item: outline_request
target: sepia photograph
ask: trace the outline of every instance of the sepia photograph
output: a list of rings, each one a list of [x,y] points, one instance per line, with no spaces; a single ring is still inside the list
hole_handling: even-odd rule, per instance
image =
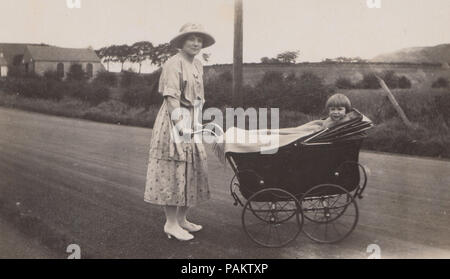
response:
[[[207,259],[230,260],[219,265],[185,265],[174,271],[180,275],[235,276],[243,273],[262,274],[274,268],[261,260],[248,265],[233,265],[231,259],[450,259],[450,31],[450,1],[444,0],[81,0],[0,0],[0,259]]]

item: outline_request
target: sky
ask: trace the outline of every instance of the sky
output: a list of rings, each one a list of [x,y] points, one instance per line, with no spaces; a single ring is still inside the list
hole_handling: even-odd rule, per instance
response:
[[[315,62],[340,56],[370,58],[382,53],[394,51],[402,48],[418,46],[431,46],[444,43],[450,43],[450,0],[243,0],[243,34],[244,62],[259,62],[261,57],[274,57],[279,53],[289,50],[299,50],[300,54],[297,62]],[[146,40],[156,44],[169,42],[178,32],[181,26],[188,21],[202,24],[216,39],[216,44],[204,50],[212,55],[209,64],[231,63],[233,54],[234,0],[80,0],[81,8],[69,8],[65,0],[0,0],[0,42],[33,43],[45,43],[58,46],[79,48],[91,46],[95,49],[113,44],[131,44],[138,41]],[[368,1],[381,1],[381,8],[368,8]]]

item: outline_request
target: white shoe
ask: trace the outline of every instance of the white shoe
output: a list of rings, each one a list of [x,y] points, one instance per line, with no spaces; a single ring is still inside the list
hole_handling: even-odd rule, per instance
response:
[[[197,232],[201,230],[202,228],[202,226],[187,221],[183,223],[180,223],[180,226],[189,232]]]
[[[164,227],[164,231],[167,235],[170,240],[172,236],[176,238],[177,240],[184,241],[192,240],[195,237],[187,231],[180,227],[175,227],[169,228],[166,224]]]

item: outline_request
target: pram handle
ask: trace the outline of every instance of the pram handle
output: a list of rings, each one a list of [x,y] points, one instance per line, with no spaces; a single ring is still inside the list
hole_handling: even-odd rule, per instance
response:
[[[206,132],[211,134],[215,136],[214,137],[218,138],[222,136],[217,135],[212,129],[206,129],[205,127],[209,125],[213,125],[219,132],[220,130],[221,135],[225,134],[224,133],[223,129],[220,126],[213,122],[208,122],[208,123],[200,125],[198,126],[202,127],[200,129],[196,129],[191,135],[193,136],[193,135]]]
[[[201,129],[197,130],[190,134],[193,135],[201,133],[207,132],[215,136],[215,137],[219,137],[215,132],[209,129]]]

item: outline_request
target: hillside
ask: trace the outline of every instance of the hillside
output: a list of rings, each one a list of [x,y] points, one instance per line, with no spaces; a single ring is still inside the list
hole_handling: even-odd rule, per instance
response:
[[[442,44],[437,46],[427,47],[417,47],[407,48],[396,51],[389,53],[379,55],[373,58],[370,62],[381,62],[398,63],[402,62],[409,63],[450,63],[450,44]]]
[[[432,82],[439,77],[450,79],[450,70],[441,66],[440,64],[419,64],[397,63],[302,63],[298,64],[244,64],[243,69],[243,74],[244,84],[250,85],[254,85],[260,81],[265,72],[272,71],[281,72],[287,74],[294,73],[297,77],[306,72],[311,72],[323,79],[326,84],[333,84],[338,78],[343,77],[350,79],[353,82],[359,82],[365,74],[374,73],[380,74],[386,71],[393,71],[397,74],[406,76],[411,80],[413,88],[430,88]],[[205,80],[216,77],[222,73],[232,70],[232,65],[229,64],[225,65],[219,65],[205,66]]]

